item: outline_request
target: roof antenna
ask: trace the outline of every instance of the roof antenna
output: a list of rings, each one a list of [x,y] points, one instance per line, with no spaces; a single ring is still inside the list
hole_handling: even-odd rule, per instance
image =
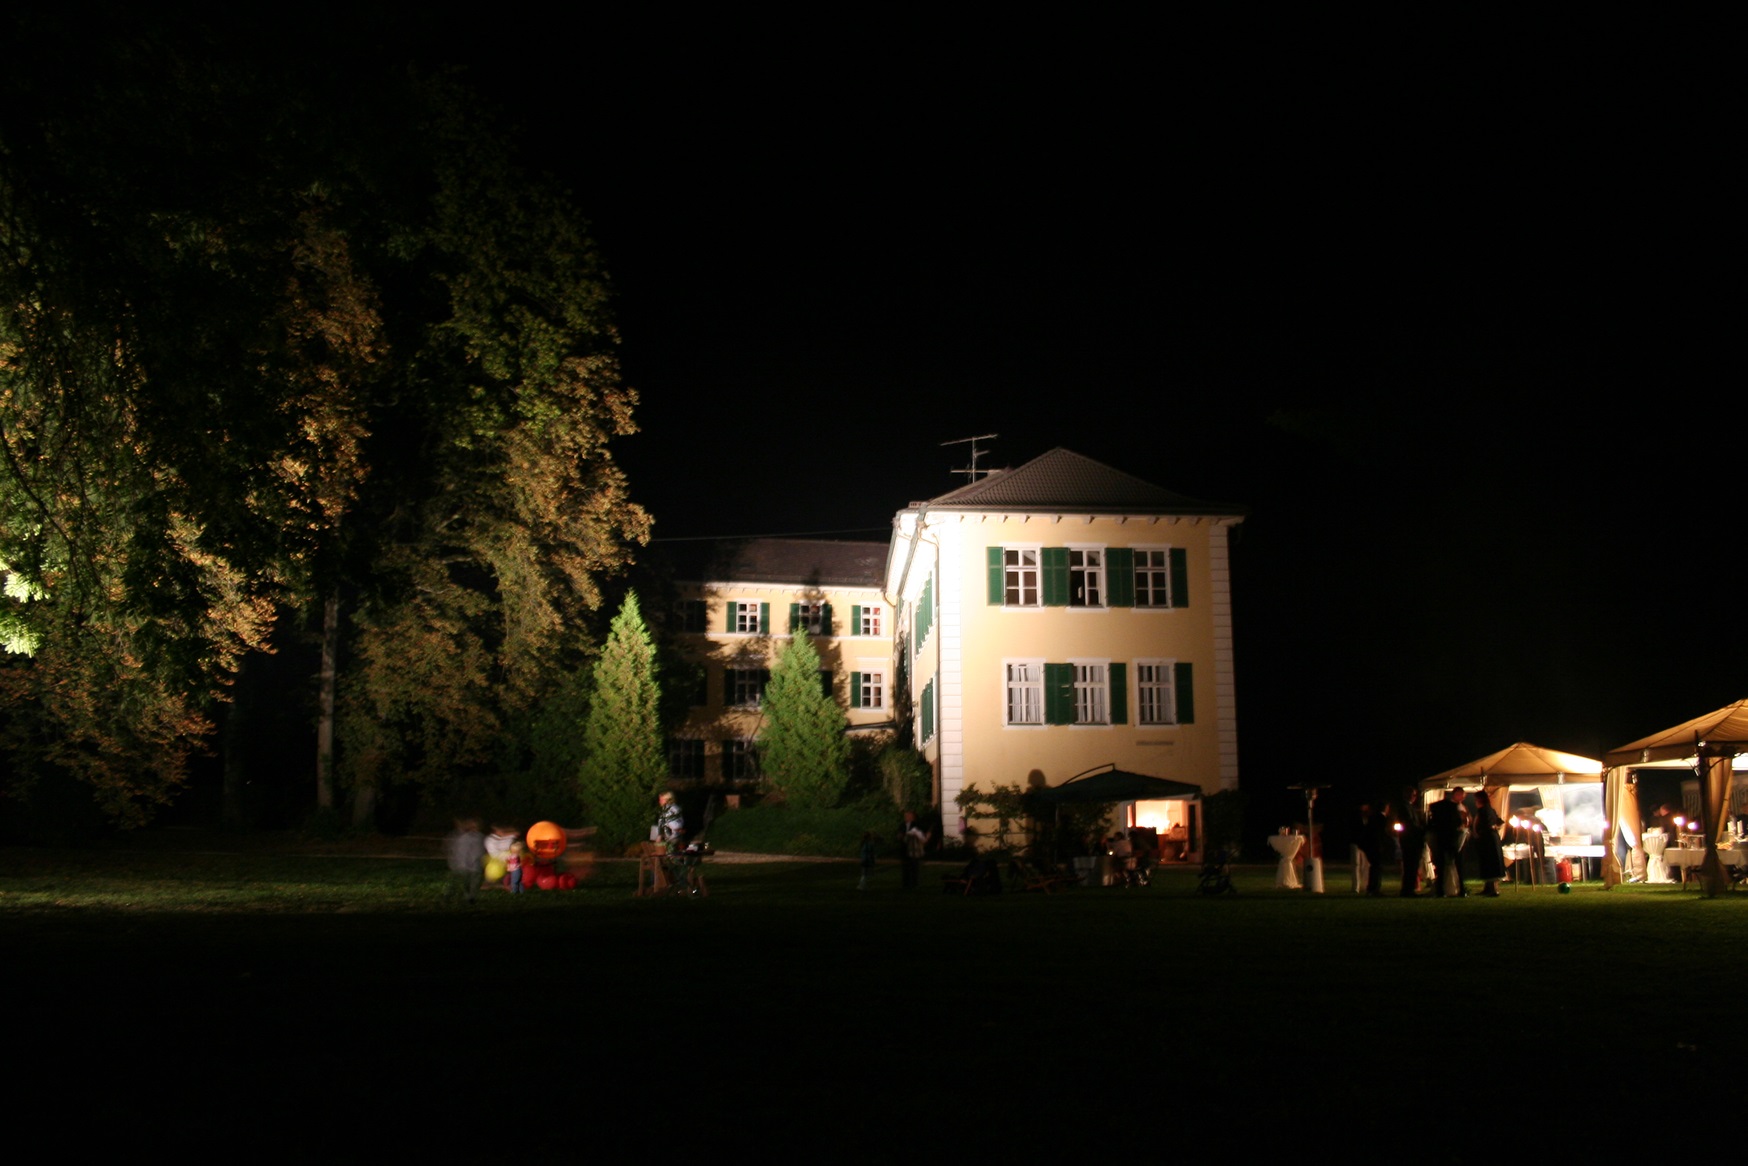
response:
[[[993,433],[939,443],[942,447],[959,444],[971,444],[971,464],[969,468],[951,470],[950,473],[966,475],[968,482],[974,481],[980,476],[986,476],[994,471],[979,468],[978,461],[990,451],[979,447],[978,442],[994,440],[1000,435]]]

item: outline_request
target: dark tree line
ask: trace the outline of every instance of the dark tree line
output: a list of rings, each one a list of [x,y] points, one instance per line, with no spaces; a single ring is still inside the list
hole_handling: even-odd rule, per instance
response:
[[[12,44],[32,44],[0,78],[0,736],[11,797],[49,782],[82,781],[115,819],[142,822],[186,781],[191,754],[206,745],[241,660],[270,648],[277,626],[321,629],[319,801],[349,798],[362,819],[380,789],[525,769],[531,722],[588,651],[603,580],[621,568],[649,528],[610,452],[613,439],[633,432],[634,393],[620,383],[608,281],[584,223],[563,191],[518,169],[505,135],[465,87],[446,76],[363,59],[251,52],[234,32],[185,21],[88,21],[12,13],[0,21]]]

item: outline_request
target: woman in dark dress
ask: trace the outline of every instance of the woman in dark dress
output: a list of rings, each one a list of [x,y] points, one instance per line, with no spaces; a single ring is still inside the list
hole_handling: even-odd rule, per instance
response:
[[[1502,820],[1491,807],[1489,795],[1483,790],[1475,794],[1476,809],[1471,822],[1472,835],[1478,854],[1479,875],[1484,881],[1483,896],[1498,897],[1497,883],[1505,874],[1505,862],[1500,832]]]

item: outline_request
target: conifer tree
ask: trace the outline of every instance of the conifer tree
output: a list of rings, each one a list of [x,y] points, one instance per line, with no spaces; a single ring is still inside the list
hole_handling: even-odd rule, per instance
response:
[[[766,724],[759,743],[760,771],[768,782],[782,792],[791,804],[801,808],[828,808],[836,804],[848,782],[850,750],[845,731],[846,719],[835,701],[822,688],[819,657],[804,631],[797,630],[777,661],[762,699]]]
[[[583,732],[584,756],[579,775],[580,793],[604,844],[618,848],[640,837],[654,817],[657,794],[668,776],[659,717],[660,698],[655,665],[655,647],[645,624],[635,592],[629,593],[611,624],[607,640],[594,667],[592,689]]]

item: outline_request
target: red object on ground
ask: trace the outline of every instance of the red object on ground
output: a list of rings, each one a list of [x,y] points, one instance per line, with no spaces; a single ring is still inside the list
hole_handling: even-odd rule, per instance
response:
[[[556,876],[549,874],[541,876],[538,880],[538,885],[541,890],[549,891],[557,889],[559,880]]]
[[[1558,860],[1556,867],[1558,883],[1570,883],[1574,881],[1574,869],[1570,857],[1563,857]]]
[[[558,883],[559,889],[566,890],[570,890],[575,888],[577,884],[577,880],[575,876],[569,873],[558,876]]]

